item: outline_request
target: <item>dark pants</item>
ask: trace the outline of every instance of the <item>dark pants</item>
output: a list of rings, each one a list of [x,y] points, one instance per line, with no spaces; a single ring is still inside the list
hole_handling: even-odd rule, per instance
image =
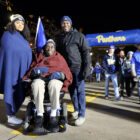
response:
[[[11,105],[6,103],[6,111],[8,116],[13,115],[16,113],[12,112],[12,106]]]
[[[88,82],[92,82],[93,80],[92,74],[91,73],[88,77]]]
[[[70,94],[74,107],[75,111],[78,111],[79,112],[78,116],[85,117],[86,104],[85,93],[85,82],[82,77],[80,73],[78,72],[72,74],[73,76],[73,82],[70,86],[69,89]]]
[[[136,83],[134,82],[133,77],[125,77],[126,89],[127,96],[131,96],[132,93]]]
[[[123,74],[121,74],[120,77],[120,96],[123,96],[124,90],[124,88],[125,78]]]

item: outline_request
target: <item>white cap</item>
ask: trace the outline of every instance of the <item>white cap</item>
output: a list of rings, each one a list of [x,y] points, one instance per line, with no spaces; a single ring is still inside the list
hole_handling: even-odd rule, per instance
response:
[[[11,16],[10,17],[11,22],[16,22],[14,21],[20,20],[24,22],[25,22],[24,18],[22,18],[24,17],[19,14],[15,14]]]

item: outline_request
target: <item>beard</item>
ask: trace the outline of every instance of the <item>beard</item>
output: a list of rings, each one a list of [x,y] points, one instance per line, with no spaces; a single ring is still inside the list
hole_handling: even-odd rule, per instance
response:
[[[46,54],[48,56],[52,56],[54,53],[54,51],[47,51]]]

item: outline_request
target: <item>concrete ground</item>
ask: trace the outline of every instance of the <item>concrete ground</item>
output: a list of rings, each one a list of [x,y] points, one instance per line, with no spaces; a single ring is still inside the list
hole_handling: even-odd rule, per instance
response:
[[[56,140],[54,139],[61,140],[140,140],[140,105],[138,99],[138,97],[136,91],[135,91],[133,96],[129,98],[125,97],[123,101],[115,101],[114,98],[114,94],[113,89],[111,84],[110,93],[110,99],[105,101],[104,96],[104,82],[98,83],[94,82],[92,83],[86,83],[86,99],[87,101],[86,120],[82,127],[77,127],[69,125],[67,125],[67,131],[63,133],[50,134],[43,136],[37,136],[30,134],[26,135],[22,134],[23,130],[22,126],[14,127],[9,126],[6,122],[5,104],[4,104],[2,95],[0,95],[0,139],[3,140],[36,140],[34,139],[42,140],[46,139],[51,140]],[[29,98],[27,98],[22,106],[20,110],[17,114],[17,116],[22,118],[24,119],[26,108],[27,103],[29,102]],[[64,99],[68,104],[68,109],[70,113],[73,109],[70,99],[69,94],[66,94],[66,95]]]

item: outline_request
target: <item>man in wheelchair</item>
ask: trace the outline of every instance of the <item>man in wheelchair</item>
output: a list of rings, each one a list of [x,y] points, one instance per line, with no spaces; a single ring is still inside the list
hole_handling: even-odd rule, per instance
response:
[[[56,46],[55,42],[51,39],[49,39],[44,47],[39,54],[35,54],[35,59],[32,63],[30,67],[30,69],[24,77],[23,80],[27,79],[32,81],[31,82],[31,88],[35,104],[37,111],[37,116],[35,119],[34,130],[32,131],[36,134],[47,134],[47,130],[44,128],[43,123],[44,117],[43,119],[44,107],[43,103],[44,101],[44,97],[46,85],[46,81],[48,83],[47,86],[49,96],[51,105],[50,121],[49,122],[50,131],[54,132],[58,132],[58,120],[56,115],[57,111],[60,107],[60,102],[59,98],[60,96],[60,92],[66,92],[68,91],[68,87],[72,82],[72,75],[68,66],[64,58],[57,52],[56,51]]]

